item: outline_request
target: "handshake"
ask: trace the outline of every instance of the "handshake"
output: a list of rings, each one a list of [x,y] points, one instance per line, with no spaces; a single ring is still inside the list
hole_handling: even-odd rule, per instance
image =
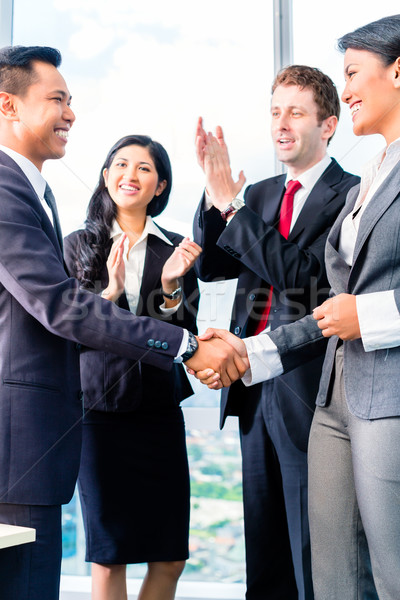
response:
[[[205,333],[198,337],[198,348],[194,355],[184,363],[189,373],[196,376],[200,381],[211,389],[217,390],[230,385],[235,381],[241,378],[249,368],[249,361],[246,347],[243,340],[226,330],[208,328]]]

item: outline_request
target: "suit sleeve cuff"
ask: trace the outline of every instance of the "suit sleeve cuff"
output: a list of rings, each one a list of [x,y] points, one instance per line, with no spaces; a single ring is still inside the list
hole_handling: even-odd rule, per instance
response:
[[[393,290],[388,291],[357,295],[356,298],[357,311],[363,345],[366,352],[395,347],[400,345],[400,318],[399,311],[396,304]]]
[[[283,369],[279,353],[277,347],[268,335],[261,333],[259,335],[243,339],[247,349],[250,367],[242,378],[244,385],[249,386],[277,377],[283,373]]]
[[[178,363],[182,363],[182,356],[185,352],[187,348],[188,344],[189,336],[188,330],[184,329],[183,330],[183,335],[182,339],[177,355],[174,360],[174,362]]]
[[[162,305],[161,303],[160,308],[159,306],[162,315],[166,317],[171,315],[175,313],[178,310],[182,303],[182,298],[181,301],[175,306],[170,308],[166,308],[165,305],[165,301]]]

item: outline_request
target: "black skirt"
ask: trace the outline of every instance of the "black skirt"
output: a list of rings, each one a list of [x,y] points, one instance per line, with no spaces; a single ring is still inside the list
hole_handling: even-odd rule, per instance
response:
[[[84,418],[82,457],[78,482],[86,537],[86,561],[103,564],[121,564],[184,560],[188,558],[188,542],[190,499],[189,474],[185,438],[185,430],[182,412],[178,405],[156,411],[145,411],[141,409],[128,413],[89,411]]]

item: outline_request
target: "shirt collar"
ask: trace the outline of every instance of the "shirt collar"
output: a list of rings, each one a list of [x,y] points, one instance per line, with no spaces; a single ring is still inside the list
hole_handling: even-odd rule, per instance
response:
[[[140,242],[147,238],[149,234],[151,234],[157,237],[169,245],[173,245],[171,241],[168,239],[154,222],[150,216],[147,216],[145,226],[140,238],[136,241],[134,245],[136,245]],[[110,238],[115,242],[123,233],[123,231],[118,223],[115,218],[110,231]]]
[[[365,164],[364,170],[370,170],[374,169],[377,170],[386,157],[394,158],[398,160],[400,157],[400,138],[395,139],[390,145],[382,149],[378,154]]]
[[[325,154],[321,161],[320,161],[314,165],[295,179],[301,183],[303,188],[307,190],[311,190],[324,172],[331,162],[331,157],[327,154]],[[293,179],[289,169],[286,177],[285,186],[286,187],[289,181]]]
[[[0,144],[0,149],[11,158],[13,159],[23,172],[31,184],[39,198],[43,199],[45,191],[46,185],[46,181],[40,172],[34,164],[28,159],[26,157],[11,149]]]

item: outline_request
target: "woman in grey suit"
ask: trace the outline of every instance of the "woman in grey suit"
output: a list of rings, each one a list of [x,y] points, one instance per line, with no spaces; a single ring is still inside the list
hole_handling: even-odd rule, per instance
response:
[[[86,559],[92,563],[92,597],[97,600],[126,599],[126,563],[148,563],[148,570],[139,595],[142,600],[171,600],[188,554],[189,498],[189,480],[183,417],[178,403],[193,392],[181,365],[177,364],[168,372],[104,352],[83,348],[81,355],[81,376],[84,395],[83,448],[78,481],[86,535]],[[183,326],[194,332],[198,298],[197,278],[191,268],[201,250],[196,244],[156,225],[152,217],[160,214],[167,204],[172,184],[171,166],[165,149],[158,143],[145,136],[125,136],[112,147],[102,168],[98,185],[90,201],[85,228],[69,235],[65,241],[65,259],[70,272],[78,278],[82,285],[137,315],[146,315]]]
[[[342,99],[351,109],[354,134],[359,135],[381,134],[387,145],[364,169],[360,185],[350,190],[345,206],[332,228],[327,241],[325,258],[328,278],[331,286],[331,298],[315,309],[314,314],[294,323],[243,341],[226,332],[212,331],[207,334],[224,338],[250,359],[250,370],[243,379],[250,385],[281,374],[323,351],[329,337],[309,444],[309,509],[314,589],[316,600],[344,600],[363,599],[398,600],[400,596],[400,399],[399,377],[400,364],[400,14],[368,24],[339,39],[339,48],[344,54],[346,84]],[[205,373],[198,375],[209,387],[220,388],[218,376]]]

